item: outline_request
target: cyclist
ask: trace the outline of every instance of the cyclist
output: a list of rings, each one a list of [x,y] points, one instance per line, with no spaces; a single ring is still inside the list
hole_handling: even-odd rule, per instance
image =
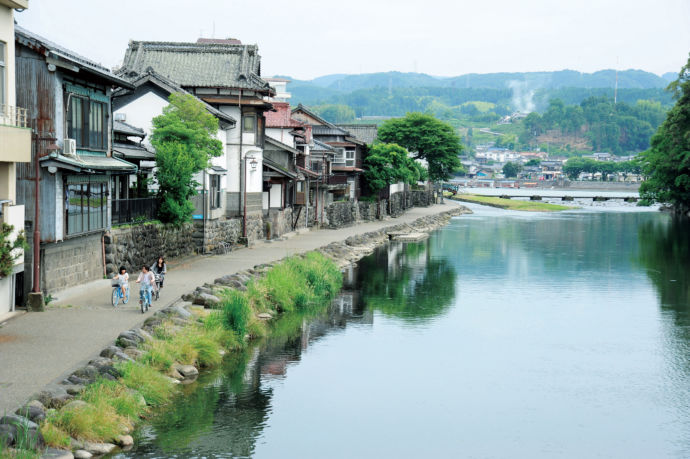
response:
[[[113,277],[118,280],[118,284],[121,292],[122,298],[126,298],[126,291],[129,287],[128,283],[129,275],[126,271],[126,268],[122,265],[119,270],[119,273]]]
[[[142,285],[141,289],[144,290],[145,299],[150,306],[151,302],[151,297],[153,285],[155,284],[155,278],[152,272],[150,271],[147,265],[142,266],[142,271],[139,275],[136,283],[141,283]],[[140,298],[140,305],[142,301]]]
[[[163,256],[159,256],[156,262],[152,265],[150,269],[156,275],[160,277],[158,282],[161,290],[163,288],[164,278],[167,271],[167,266]]]

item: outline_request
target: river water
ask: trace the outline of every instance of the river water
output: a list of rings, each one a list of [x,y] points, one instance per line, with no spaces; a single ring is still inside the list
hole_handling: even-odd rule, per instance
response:
[[[326,313],[292,317],[278,322],[274,336],[236,356],[223,367],[187,387],[170,409],[146,423],[138,435],[136,449],[115,457],[168,457],[351,458],[414,457],[493,458],[690,458],[690,226],[672,221],[667,215],[630,208],[584,209],[555,214],[524,214],[474,206],[475,214],[457,218],[422,243],[384,245],[347,274],[346,288]]]

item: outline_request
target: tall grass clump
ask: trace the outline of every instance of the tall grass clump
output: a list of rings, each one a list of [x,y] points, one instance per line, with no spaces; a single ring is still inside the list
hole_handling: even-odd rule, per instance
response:
[[[223,323],[226,328],[234,332],[242,339],[247,334],[248,328],[252,315],[252,311],[246,293],[235,290],[230,290],[224,294],[221,303]]]
[[[105,398],[99,398],[93,403],[89,403],[81,405],[73,405],[67,406],[60,410],[51,421],[52,424],[73,437],[81,440],[102,441],[104,440],[109,441],[120,435],[124,427],[132,428],[131,422],[125,418],[117,414],[116,410],[111,406]]]
[[[134,362],[124,362],[118,367],[122,374],[122,382],[125,386],[138,391],[144,398],[147,404],[155,407],[162,405],[171,398],[174,392],[174,387],[170,379],[157,371],[153,368]]]
[[[127,419],[128,422],[133,423],[148,412],[146,403],[140,394],[136,390],[128,388],[122,382],[102,379],[87,386],[81,395],[80,398],[88,403],[97,403],[102,399],[113,408],[117,414]]]

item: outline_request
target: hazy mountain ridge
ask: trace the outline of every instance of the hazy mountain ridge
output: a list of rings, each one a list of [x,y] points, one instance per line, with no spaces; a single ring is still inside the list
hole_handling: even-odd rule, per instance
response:
[[[315,86],[337,92],[350,92],[361,89],[367,89],[379,87],[388,88],[413,87],[444,87],[500,89],[506,88],[515,83],[524,83],[532,89],[569,87],[592,88],[614,87],[616,79],[616,70],[607,69],[591,73],[586,73],[570,70],[543,72],[509,72],[478,74],[474,73],[451,77],[439,77],[421,73],[386,72],[348,75],[344,74],[325,75],[311,80],[293,80],[293,85],[306,86]],[[639,89],[662,88],[678,76],[670,72],[661,76],[641,70],[630,69],[618,72],[618,89]]]

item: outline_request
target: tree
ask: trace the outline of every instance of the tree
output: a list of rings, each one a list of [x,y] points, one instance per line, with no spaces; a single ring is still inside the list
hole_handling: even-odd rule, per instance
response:
[[[376,194],[387,186],[399,182],[403,182],[409,184],[413,184],[422,179],[424,172],[423,166],[409,156],[408,151],[396,144],[377,143],[372,146],[367,157],[364,162],[365,166],[365,178],[371,191]]]
[[[463,150],[460,138],[452,126],[437,119],[432,116],[419,113],[408,113],[404,118],[392,119],[387,121],[380,126],[378,132],[378,138],[381,142],[398,144],[413,153],[416,159],[423,159],[427,161],[429,178],[433,181],[441,181],[449,179],[456,172],[463,169],[458,156]]]
[[[156,151],[157,170],[155,175],[159,185],[159,196],[163,199],[158,217],[164,222],[179,224],[189,221],[194,209],[193,205],[189,200],[196,192],[197,183],[193,176],[207,167],[211,158],[222,155],[222,143],[214,138],[218,130],[218,120],[208,112],[202,102],[191,95],[180,93],[172,93],[169,97],[170,104],[163,109],[163,114],[152,119],[154,128],[151,141]]]
[[[502,169],[503,173],[506,177],[517,177],[517,175],[522,169],[522,165],[512,162],[507,162],[503,167]]]
[[[669,85],[668,89],[673,93],[676,104],[668,113],[666,118],[652,138],[650,148],[641,154],[641,159],[643,171],[649,178],[641,185],[640,194],[642,198],[651,201],[672,204],[677,212],[686,214],[690,208],[690,57],[685,66],[681,69],[678,79]]]
[[[355,112],[352,108],[346,105],[338,104],[324,104],[324,105],[313,106],[313,110],[323,118],[332,123],[345,123],[353,121],[356,117]]]
[[[524,165],[528,167],[535,166],[540,166],[541,162],[541,160],[536,158],[532,158],[534,159],[531,159]]]

